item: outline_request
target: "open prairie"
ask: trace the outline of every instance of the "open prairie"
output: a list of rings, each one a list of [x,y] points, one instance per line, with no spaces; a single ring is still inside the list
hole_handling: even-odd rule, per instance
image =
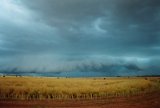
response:
[[[92,107],[104,107],[108,106],[119,107],[113,105],[118,105],[124,107],[130,106],[130,104],[136,105],[140,105],[145,106],[142,104],[148,104],[153,106],[154,102],[159,107],[160,95],[159,96],[160,87],[160,78],[156,77],[125,77],[111,78],[107,77],[103,78],[62,78],[40,77],[20,77],[9,76],[5,77],[0,77],[0,105],[5,108],[5,107],[9,108],[15,106],[15,108],[32,108],[38,106],[35,108],[66,107],[87,107],[85,108]],[[149,107],[143,107],[146,108],[151,108]]]

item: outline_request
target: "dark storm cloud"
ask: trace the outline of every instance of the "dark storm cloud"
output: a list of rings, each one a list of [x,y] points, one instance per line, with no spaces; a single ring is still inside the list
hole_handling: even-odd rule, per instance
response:
[[[42,0],[31,2],[26,0],[25,5],[37,13],[39,19],[52,26],[56,26],[60,33],[60,35],[71,43],[71,47],[74,43],[78,48],[82,49],[85,47],[87,51],[90,47],[98,47],[97,49],[105,47],[112,46],[115,48],[114,44],[115,42],[118,47],[120,43],[120,48],[128,45],[132,48],[136,47],[141,48],[159,44],[159,24],[160,22],[159,17],[160,4],[158,0],[153,1],[149,0],[142,1],[138,0],[133,1],[129,0],[100,0],[102,1],[96,0],[91,0],[93,1],[87,0],[80,0],[76,1],[72,0],[63,1],[53,0],[48,0],[46,1]],[[101,43],[100,46],[96,44]],[[88,43],[86,44],[80,44],[82,43]],[[89,47],[87,50],[87,46]]]
[[[0,65],[3,71],[5,70],[21,72],[28,72],[32,71],[41,72],[48,72],[81,71],[86,72],[90,71],[99,72],[113,72],[118,71],[114,74],[131,72],[147,74],[153,73],[160,71],[159,63],[160,45],[160,1],[158,0],[92,0],[36,0],[32,1],[28,0],[2,0],[0,4],[0,56]],[[153,68],[157,71],[153,71],[149,68]]]

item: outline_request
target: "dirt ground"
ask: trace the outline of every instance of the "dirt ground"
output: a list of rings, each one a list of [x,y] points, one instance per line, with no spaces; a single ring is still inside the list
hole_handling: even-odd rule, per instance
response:
[[[127,97],[120,97],[104,99],[80,100],[44,100],[43,101],[37,100],[27,101],[13,100],[15,101],[7,100],[0,100],[0,108],[160,108],[160,91],[158,92],[150,93],[137,96]]]

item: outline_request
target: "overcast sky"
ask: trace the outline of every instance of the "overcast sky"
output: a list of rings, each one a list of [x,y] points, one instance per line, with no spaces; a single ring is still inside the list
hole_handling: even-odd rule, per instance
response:
[[[0,67],[1,71],[6,71],[29,72],[33,71],[40,72],[86,72],[84,73],[91,72],[115,73],[120,75],[127,74],[160,74],[160,0],[0,0]]]

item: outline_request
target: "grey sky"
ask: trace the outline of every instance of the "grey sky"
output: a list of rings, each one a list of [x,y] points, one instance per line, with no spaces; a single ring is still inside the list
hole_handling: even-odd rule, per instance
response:
[[[159,74],[160,70],[159,62],[160,63],[160,0],[0,0],[0,66],[2,71],[10,71],[14,69],[19,72],[28,72],[32,71],[41,72],[68,72],[75,71],[90,72],[90,71],[110,73],[114,72],[122,74],[125,73]]]

